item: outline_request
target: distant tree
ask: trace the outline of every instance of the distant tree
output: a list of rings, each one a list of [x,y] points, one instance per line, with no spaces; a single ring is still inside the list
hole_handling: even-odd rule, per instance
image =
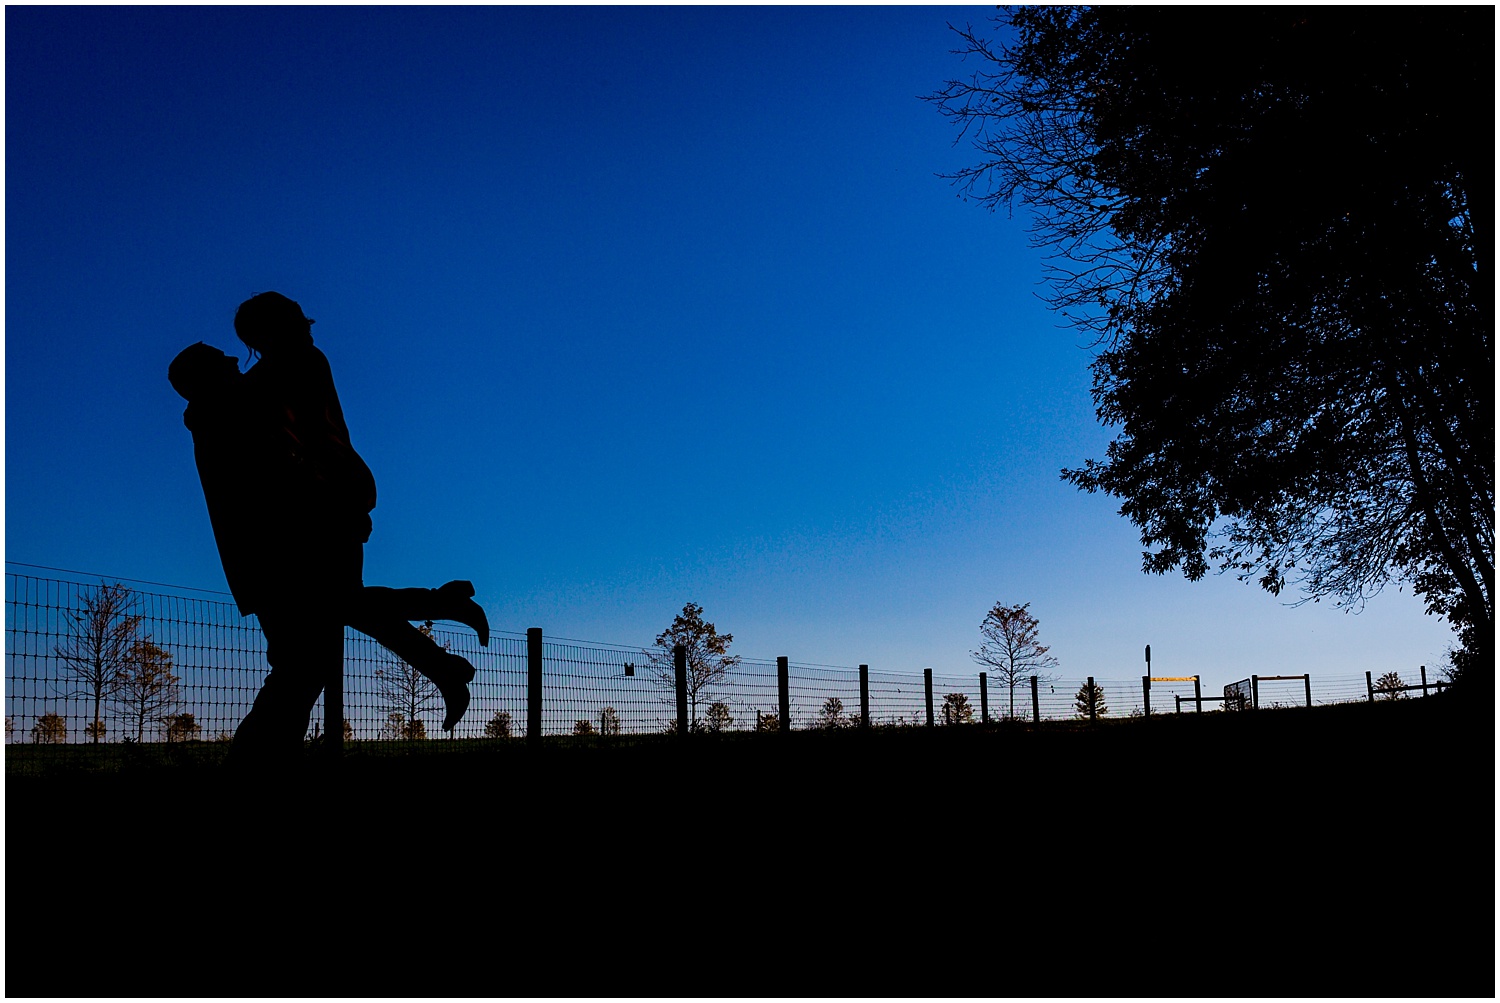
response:
[[[779,719],[776,712],[757,712],[755,732],[774,732],[779,730]]]
[[[8,714],[5,718],[5,739],[8,745],[12,740],[14,729],[14,718]]]
[[[485,737],[496,739],[508,739],[512,737],[512,717],[510,713],[505,711],[497,711],[485,726]]]
[[[55,713],[48,713],[39,717],[33,726],[32,733],[34,742],[41,744],[60,744],[66,742],[67,729],[65,719]]]
[[[172,672],[172,656],[148,638],[137,638],[130,646],[123,669],[116,679],[111,698],[134,730],[134,741],[143,741],[147,725],[163,722],[175,707],[179,699],[178,678]]]
[[[191,713],[180,713],[167,716],[165,720],[167,742],[172,743],[194,741],[198,740],[202,729],[195,721],[195,716]]]
[[[708,730],[714,733],[718,733],[728,730],[732,724],[733,718],[728,705],[721,701],[715,701],[708,706],[705,716],[706,723]]]
[[[587,736],[596,734],[595,728],[591,720],[587,719],[576,719],[572,733],[576,736]]]
[[[666,630],[657,636],[654,648],[642,651],[648,663],[652,684],[675,695],[676,680],[673,650],[675,645],[682,644],[686,651],[686,688],[689,707],[690,731],[698,728],[698,705],[701,699],[706,698],[714,686],[722,682],[741,659],[726,653],[733,639],[733,634],[719,634],[714,624],[703,620],[703,607],[689,601]]]
[[[85,737],[94,742],[104,741],[107,730],[103,721],[92,721],[85,725],[84,731]]]
[[[420,740],[426,737],[425,724],[422,715],[438,710],[442,705],[441,695],[437,685],[404,660],[390,655],[381,669],[375,671],[377,695],[383,709],[387,711],[386,734],[407,740]],[[419,629],[425,636],[432,637],[433,621],[427,621]],[[447,643],[440,645],[446,651]]]
[[[983,619],[980,628],[984,643],[970,655],[975,661],[993,670],[999,683],[1007,688],[1009,695],[1008,718],[1015,718],[1014,689],[1028,676],[1037,676],[1040,683],[1051,682],[1054,677],[1045,671],[1057,666],[1057,660],[1049,654],[1049,647],[1039,644],[1039,621],[1029,613],[1029,603],[1013,606],[996,603]]]
[[[599,733],[606,736],[619,735],[621,727],[620,717],[616,709],[611,706],[607,706],[600,711],[600,718]]]
[[[88,696],[93,702],[92,728],[85,730],[92,742],[98,743],[103,734],[101,707],[128,667],[130,654],[139,634],[142,616],[133,612],[136,600],[133,592],[121,583],[102,583],[97,587],[80,591],[78,608],[65,612],[72,626],[72,634],[54,649],[65,672],[77,684],[71,693]]]
[[[973,710],[966,695],[962,693],[947,693],[944,698],[941,710],[941,717],[944,726],[973,723]]]
[[[1375,681],[1373,688],[1377,697],[1392,700],[1403,699],[1406,695],[1402,688],[1405,684],[1397,671],[1392,671],[1384,674]]]
[[[1086,681],[1075,695],[1075,709],[1077,717],[1086,719],[1091,718],[1091,708],[1094,716],[1101,717],[1106,715],[1108,710],[1103,691],[1097,683],[1091,684]]]

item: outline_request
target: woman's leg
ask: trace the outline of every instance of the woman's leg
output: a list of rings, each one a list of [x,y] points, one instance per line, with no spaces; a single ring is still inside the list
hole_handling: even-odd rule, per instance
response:
[[[444,619],[463,623],[476,630],[481,646],[487,647],[489,639],[489,624],[483,609],[471,599],[475,591],[471,583],[461,580],[450,582],[436,589],[410,588],[397,589],[378,586],[364,586],[359,601],[363,610],[383,618],[411,621]]]
[[[365,587],[359,594],[359,599],[348,617],[348,625],[372,638],[436,684],[444,700],[446,709],[443,728],[450,731],[464,715],[470,700],[468,685],[475,673],[472,664],[462,657],[448,652],[427,634],[412,625],[405,617],[414,605],[403,604],[401,593],[430,593],[438,590],[410,589],[399,590],[380,587]]]

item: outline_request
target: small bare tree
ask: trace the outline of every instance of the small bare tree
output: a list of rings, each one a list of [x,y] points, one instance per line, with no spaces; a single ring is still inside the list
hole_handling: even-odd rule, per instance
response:
[[[124,670],[120,674],[113,689],[113,698],[125,718],[134,729],[134,741],[142,742],[148,725],[164,724],[179,701],[178,678],[172,672],[172,655],[147,638],[138,639],[132,643]]]
[[[714,624],[703,620],[703,607],[689,602],[666,630],[657,636],[654,648],[642,652],[650,666],[650,678],[655,686],[675,694],[676,680],[673,650],[677,644],[683,645],[686,652],[686,690],[690,707],[689,730],[696,731],[698,727],[697,709],[700,699],[706,697],[713,686],[723,681],[740,659],[726,654],[734,635],[718,633]]]
[[[422,716],[441,707],[441,695],[436,685],[414,667],[402,660],[393,657],[375,673],[378,694],[387,713],[385,733],[392,738],[412,740],[426,739],[425,723]],[[433,624],[429,620],[417,629],[431,638]]]
[[[1040,682],[1050,682],[1053,678],[1046,670],[1056,667],[1058,662],[1038,640],[1039,622],[1029,611],[1029,603],[1015,606],[996,603],[983,619],[980,629],[985,640],[979,649],[970,653],[975,661],[994,670],[998,681],[1009,690],[1008,718],[1015,719],[1014,689],[1027,677],[1036,675]]]
[[[80,593],[78,609],[66,612],[73,626],[72,636],[54,648],[64,670],[76,685],[70,694],[92,697],[94,714],[85,732],[97,744],[104,731],[101,714],[102,706],[128,668],[132,647],[139,638],[139,630],[143,617],[133,611],[136,601],[133,592],[122,584],[102,582],[97,589],[87,589]]]

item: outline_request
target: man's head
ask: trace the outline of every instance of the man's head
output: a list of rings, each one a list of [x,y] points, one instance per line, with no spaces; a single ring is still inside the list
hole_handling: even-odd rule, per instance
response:
[[[276,352],[279,348],[301,344],[310,341],[310,328],[313,321],[305,317],[298,303],[277,292],[265,292],[252,297],[241,304],[235,315],[234,324],[237,335],[248,347],[263,354]]]
[[[169,366],[168,378],[175,390],[189,402],[208,399],[230,387],[233,380],[239,376],[238,360],[211,346],[200,342],[182,350]]]

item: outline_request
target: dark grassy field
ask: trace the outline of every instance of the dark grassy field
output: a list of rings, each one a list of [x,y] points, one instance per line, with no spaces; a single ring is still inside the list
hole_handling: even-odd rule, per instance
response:
[[[213,745],[135,750],[132,760],[29,762],[9,757],[75,750],[7,750],[7,993],[158,994],[161,972],[191,972],[192,994],[773,995],[1494,995],[1494,720],[1439,697],[1392,703],[1084,723],[713,737],[490,743],[431,742],[408,756],[389,746],[355,744],[337,765],[313,759],[292,776],[248,782],[228,776]],[[58,932],[102,920],[114,930],[114,962],[77,969],[67,989],[21,963]],[[292,983],[282,965],[254,962],[265,948],[312,959]],[[162,956],[150,974],[129,962],[145,938]],[[543,962],[551,980],[530,988],[516,977]]]

